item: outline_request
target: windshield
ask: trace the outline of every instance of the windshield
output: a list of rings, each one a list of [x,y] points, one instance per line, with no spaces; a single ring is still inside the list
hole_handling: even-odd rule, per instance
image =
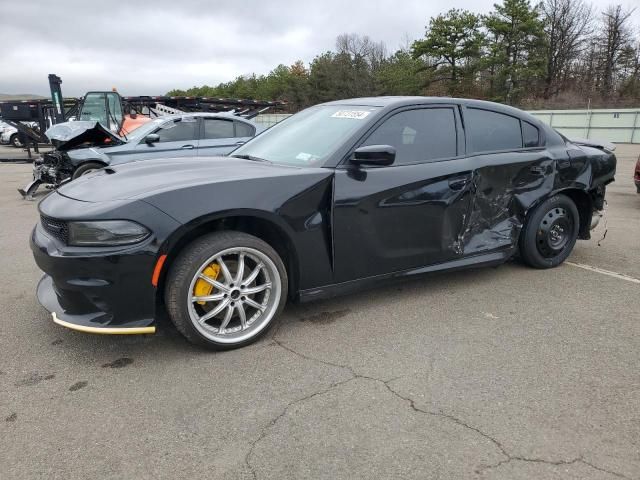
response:
[[[298,166],[322,166],[332,153],[340,147],[341,143],[359,128],[363,126],[370,115],[377,111],[378,107],[343,105],[321,105],[304,110],[277,124],[233,152],[232,156],[245,156],[263,159],[276,163]]]

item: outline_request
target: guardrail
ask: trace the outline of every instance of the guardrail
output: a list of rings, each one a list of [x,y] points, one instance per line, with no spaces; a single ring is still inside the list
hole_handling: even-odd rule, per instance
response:
[[[598,139],[615,143],[640,143],[640,109],[599,109],[595,110],[537,110],[528,112],[570,138]],[[271,126],[290,116],[289,114],[265,114],[257,116],[254,120],[267,127]]]

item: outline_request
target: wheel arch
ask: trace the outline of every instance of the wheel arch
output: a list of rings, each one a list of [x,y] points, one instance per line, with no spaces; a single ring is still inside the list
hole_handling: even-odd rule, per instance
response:
[[[580,188],[570,187],[562,189],[553,191],[537,200],[527,211],[527,217],[536,208],[547,199],[560,194],[567,196],[575,203],[579,216],[579,226],[578,239],[590,239],[590,228],[593,211],[593,202],[591,197],[588,192]]]
[[[172,234],[164,243],[161,249],[167,256],[158,279],[156,294],[158,301],[163,302],[166,278],[174,262],[182,250],[195,240],[203,235],[218,231],[238,231],[252,235],[268,243],[280,256],[287,270],[289,298],[297,297],[297,290],[299,275],[299,261],[296,247],[286,226],[272,215],[261,211],[237,211],[219,214],[196,219],[184,225]]]
[[[568,188],[556,192],[556,194],[562,194],[570,198],[576,206],[579,216],[579,226],[578,239],[590,239],[590,229],[593,211],[593,204],[592,199],[588,192],[584,190],[576,188]]]
[[[87,159],[80,162],[74,165],[72,164],[74,168],[74,170],[79,168],[90,163],[93,164],[99,164],[103,167],[107,167],[108,165],[109,164],[104,161],[99,159],[95,159],[91,158],[93,159]]]
[[[88,159],[74,165],[73,163],[69,162],[72,170],[71,177],[73,179],[75,179],[76,172],[83,167],[90,164],[94,164],[100,168],[104,168],[109,165],[103,161],[96,159]]]
[[[17,139],[20,143],[22,145],[24,144],[20,138],[19,133],[18,131],[15,132],[13,132],[9,137],[9,145],[19,148],[15,145],[15,141],[13,140]]]

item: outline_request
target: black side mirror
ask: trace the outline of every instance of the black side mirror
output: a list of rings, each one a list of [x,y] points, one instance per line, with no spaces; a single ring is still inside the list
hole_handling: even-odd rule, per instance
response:
[[[387,145],[371,145],[358,148],[354,152],[351,159],[351,163],[361,165],[372,165],[387,166],[393,164],[396,154],[396,150],[393,146]]]
[[[149,134],[144,138],[145,143],[150,144],[158,142],[160,139],[159,135],[157,134]]]

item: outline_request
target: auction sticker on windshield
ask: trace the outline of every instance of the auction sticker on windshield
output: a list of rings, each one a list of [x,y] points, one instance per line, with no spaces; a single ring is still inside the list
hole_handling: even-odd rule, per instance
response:
[[[371,112],[367,111],[357,110],[340,110],[331,115],[331,117],[336,118],[344,118],[361,120],[367,117]]]

